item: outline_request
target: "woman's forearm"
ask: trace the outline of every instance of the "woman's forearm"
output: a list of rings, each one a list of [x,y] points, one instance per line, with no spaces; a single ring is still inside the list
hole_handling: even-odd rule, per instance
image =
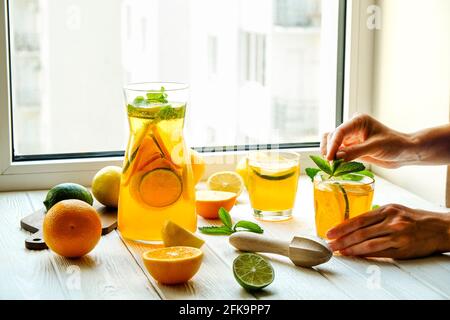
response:
[[[450,124],[448,124],[443,126],[426,129],[409,135],[411,144],[410,142],[409,152],[411,157],[411,162],[408,164],[435,165],[443,165],[450,164]]]
[[[443,214],[443,224],[445,227],[444,236],[441,243],[440,242],[439,252],[442,253],[450,252],[450,214]]]

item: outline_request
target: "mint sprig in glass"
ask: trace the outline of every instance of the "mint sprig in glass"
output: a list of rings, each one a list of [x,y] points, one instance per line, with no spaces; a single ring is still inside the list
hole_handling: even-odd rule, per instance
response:
[[[316,164],[317,168],[307,168],[306,173],[310,177],[314,184],[314,200],[316,215],[316,226],[318,235],[325,238],[327,230],[331,228],[347,219],[370,210],[372,205],[374,182],[374,177],[372,173],[366,169],[362,163],[353,161],[351,162],[345,162],[341,159],[330,162],[318,156],[311,156],[312,161]]]

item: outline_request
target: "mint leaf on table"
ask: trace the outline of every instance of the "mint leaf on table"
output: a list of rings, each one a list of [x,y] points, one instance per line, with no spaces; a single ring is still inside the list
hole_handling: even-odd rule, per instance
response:
[[[243,231],[247,231],[255,233],[261,234],[265,231],[257,224],[249,221],[239,221],[234,225],[233,230],[234,232]]]
[[[324,159],[318,156],[310,156],[310,157],[320,170],[321,170],[330,175],[332,175],[332,170],[328,162]]]
[[[225,225],[219,226],[212,226],[202,227],[198,228],[201,233],[213,235],[230,235],[236,232],[245,231],[262,234],[264,231],[260,226],[255,223],[248,221],[240,221],[236,223],[233,228],[233,223],[230,215],[226,209],[220,207],[219,212],[219,217],[224,224]]]
[[[224,208],[220,208],[219,211],[219,217],[221,221],[222,221],[225,226],[231,229],[233,227],[232,223],[232,219],[230,215]]]
[[[234,231],[230,228],[226,226],[210,226],[206,227],[200,227],[199,230],[201,233],[213,235],[230,235],[234,233]]]

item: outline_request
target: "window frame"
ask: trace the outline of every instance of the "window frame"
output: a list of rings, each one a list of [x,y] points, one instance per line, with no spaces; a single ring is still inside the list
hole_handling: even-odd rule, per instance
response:
[[[1,0],[0,15],[0,191],[45,189],[64,181],[72,181],[86,185],[90,185],[93,174],[104,166],[111,165],[122,166],[123,156],[122,151],[69,154],[43,155],[20,157],[13,157],[13,134],[10,66],[8,0]],[[365,83],[369,73],[366,67],[361,69],[361,65],[368,66],[372,64],[365,51],[358,47],[361,38],[369,35],[364,31],[365,21],[361,16],[366,14],[363,2],[370,3],[374,0],[339,0],[338,61],[337,69],[336,118],[336,125],[341,124],[343,120],[356,111],[367,111],[368,104],[364,104],[367,110],[361,110],[359,102],[366,101],[365,97],[359,98],[361,82]],[[213,171],[234,169],[235,163],[242,157],[246,150],[253,150],[258,146],[231,146],[213,150],[209,147],[198,148],[198,151],[203,152],[208,165],[206,176]],[[293,143],[280,145],[279,149],[289,149],[300,153],[302,169],[312,164],[309,159],[309,155],[319,153],[319,141],[311,143]]]

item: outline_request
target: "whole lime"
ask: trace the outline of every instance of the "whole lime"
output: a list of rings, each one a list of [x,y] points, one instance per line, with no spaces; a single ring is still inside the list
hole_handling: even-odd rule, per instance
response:
[[[99,202],[108,207],[116,208],[118,205],[118,201],[120,189],[120,185],[122,169],[116,166],[109,166],[104,168],[97,172],[92,181],[92,191],[94,196]]]
[[[82,186],[78,184],[72,183],[64,183],[56,186],[51,189],[47,194],[44,204],[48,212],[55,204],[63,200],[76,199],[83,201],[91,205],[93,204],[93,198],[89,190]]]

